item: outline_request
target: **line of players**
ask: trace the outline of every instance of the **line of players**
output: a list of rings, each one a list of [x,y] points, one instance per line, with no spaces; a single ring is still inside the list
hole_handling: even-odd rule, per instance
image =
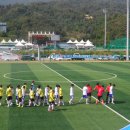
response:
[[[28,94],[29,98],[29,101],[28,106],[38,106],[42,105],[44,106],[45,104],[49,105],[48,110],[49,111],[54,110],[54,106],[56,105],[60,106],[61,104],[64,105],[63,96],[63,94],[61,86],[58,84],[56,85],[54,90],[51,89],[53,88],[48,85],[46,86],[44,92],[39,84],[35,90],[34,80],[31,85],[31,88],[29,89],[29,93],[27,93],[27,85],[25,82],[23,86],[17,85],[15,92],[12,86],[11,85],[11,84],[7,86],[6,93],[7,99],[6,97],[7,105],[8,107],[12,106],[12,98],[14,94],[15,93],[16,97],[16,105],[19,107],[23,107],[25,103],[24,103],[27,96]],[[97,83],[94,89],[90,86],[90,84],[85,85],[82,90],[83,94],[83,95],[79,101],[80,104],[81,100],[86,99],[86,104],[91,103],[91,97],[93,90],[95,90],[97,91],[97,95],[96,104],[98,104],[98,102],[102,102],[100,103],[104,104],[103,95],[104,92],[107,92],[106,100],[106,104],[110,103],[110,102],[114,104],[114,100],[113,89],[115,86],[115,84],[110,83],[104,90],[104,86]],[[70,87],[70,97],[69,104],[73,104],[74,102],[74,84],[71,84]],[[3,89],[1,84],[0,87],[0,104],[1,106],[1,101],[3,94]]]
[[[91,99],[92,91],[94,91],[92,90],[97,91],[97,96],[96,103],[97,105],[100,101],[103,105],[104,103],[103,95],[105,91],[106,93],[107,91],[106,98],[105,104],[106,102],[106,104],[110,103],[115,104],[114,101],[114,95],[113,91],[115,86],[115,84],[109,83],[109,85],[105,88],[107,89],[104,89],[104,85],[102,85],[98,83],[97,83],[94,89],[92,89],[93,88],[89,85],[91,84],[86,84],[88,85],[84,86],[82,90],[83,94],[83,95],[79,101],[80,104],[81,100],[86,99],[86,104],[87,104],[91,103]]]
[[[6,95],[7,107],[9,107],[13,105],[13,103],[12,99],[14,94],[15,93],[16,99],[16,105],[19,107],[23,107],[25,104],[25,99],[28,95],[29,97],[29,101],[28,106],[38,106],[43,105],[43,107],[46,103],[48,106],[48,111],[52,111],[54,110],[54,106],[56,105],[61,106],[59,105],[64,105],[63,96],[63,94],[61,86],[58,83],[55,87],[55,90],[54,90],[48,85],[46,86],[44,92],[43,89],[42,90],[41,85],[38,85],[36,89],[35,88],[34,81],[33,81],[29,90],[29,92],[27,92],[27,85],[25,82],[23,86],[17,85],[17,86],[15,90],[15,92],[14,92],[14,90],[12,86],[11,85],[11,84],[8,85],[6,91]],[[1,101],[3,94],[3,88],[1,84],[0,87],[0,104],[1,106]]]

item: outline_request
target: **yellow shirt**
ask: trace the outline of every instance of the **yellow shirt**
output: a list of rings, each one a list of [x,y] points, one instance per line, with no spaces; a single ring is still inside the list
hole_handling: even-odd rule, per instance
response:
[[[59,96],[63,96],[62,89],[63,88],[59,88]]]
[[[49,93],[49,102],[53,102],[54,100],[54,94],[52,90],[50,90]]]
[[[41,89],[39,89],[38,92],[39,96],[42,97],[44,96],[43,90]]]
[[[35,95],[33,90],[30,90],[29,96],[31,99],[35,99],[34,98]]]
[[[22,89],[18,89],[18,97],[21,98],[22,98]]]
[[[6,94],[8,96],[12,96],[13,95],[12,90],[10,87],[8,89],[7,87]]]
[[[0,96],[3,96],[3,88],[0,87]]]

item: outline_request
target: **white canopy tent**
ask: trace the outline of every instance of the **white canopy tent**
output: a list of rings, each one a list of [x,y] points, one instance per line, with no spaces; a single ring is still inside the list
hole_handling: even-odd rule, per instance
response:
[[[78,43],[85,44],[86,43],[83,39]]]
[[[15,43],[18,43],[19,41],[17,39],[13,42]]]
[[[31,43],[26,43],[25,46],[33,46],[33,44]]]
[[[75,43],[71,40],[70,40],[66,43]]]
[[[10,39],[9,38],[8,43],[15,43]]]
[[[19,47],[23,47],[24,46],[20,41],[14,46]]]
[[[4,38],[1,42],[2,43],[7,43]]]
[[[22,44],[26,44],[26,42],[23,38],[21,41]]]
[[[74,45],[84,47],[84,44],[80,43],[78,43]]]
[[[75,44],[77,48],[77,49],[82,48],[84,48],[84,44],[82,43],[79,43]]]
[[[79,43],[78,40],[76,40],[72,43],[78,44]]]
[[[93,42],[91,42],[88,40],[87,40],[85,45],[83,46],[88,47],[93,47],[95,46],[91,43]]]

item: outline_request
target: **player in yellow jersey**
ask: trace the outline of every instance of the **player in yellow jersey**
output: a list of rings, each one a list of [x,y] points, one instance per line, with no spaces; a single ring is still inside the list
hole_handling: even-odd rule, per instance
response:
[[[48,111],[53,111],[54,109],[54,100],[55,102],[54,95],[54,89],[53,91],[51,86],[50,88],[49,93],[49,102]]]
[[[13,94],[12,89],[10,85],[8,85],[6,90],[7,100],[7,107],[10,107],[12,104],[12,96]]]
[[[18,107],[23,107],[22,100],[22,88],[21,90],[20,85],[17,86],[18,90]]]
[[[0,87],[0,105],[1,107],[1,102],[3,95],[3,88],[1,84]]]
[[[40,85],[37,87],[39,88],[38,91],[39,96],[40,100],[39,99],[38,105],[41,105],[41,102],[44,107],[44,93]]]
[[[63,96],[63,94],[61,86],[59,84],[58,88],[59,86],[59,101],[58,106],[62,105],[60,104],[64,105]]]
[[[34,107],[36,105],[35,100],[35,94],[33,88],[31,88],[29,94],[29,99],[30,97],[29,101],[29,105],[30,107],[33,103]]]

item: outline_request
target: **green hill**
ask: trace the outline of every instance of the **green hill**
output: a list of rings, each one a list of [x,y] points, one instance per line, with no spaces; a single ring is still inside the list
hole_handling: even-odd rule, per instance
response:
[[[19,4],[0,6],[0,21],[5,22],[7,22],[8,27],[7,30],[7,34],[1,34],[1,37],[9,37],[13,39],[16,38],[23,38],[27,39],[27,32],[30,31],[53,31],[59,34],[61,34],[61,38],[64,42],[65,41],[71,38],[76,38],[80,40],[82,39],[86,40],[87,39],[93,40],[92,41],[97,44],[101,44],[103,43],[104,33],[104,19],[103,8],[106,8],[108,12],[107,13],[107,42],[116,38],[122,37],[126,35],[126,5],[125,1],[117,0],[91,0],[93,1],[87,0],[70,0],[72,1],[66,0],[56,0],[58,1],[44,2],[40,2],[27,4]],[[85,16],[87,14],[93,16],[93,19],[91,20],[86,19]]]
[[[11,5],[16,4],[28,4],[34,2],[48,2],[52,0],[0,0],[0,5],[6,5],[13,4]]]

